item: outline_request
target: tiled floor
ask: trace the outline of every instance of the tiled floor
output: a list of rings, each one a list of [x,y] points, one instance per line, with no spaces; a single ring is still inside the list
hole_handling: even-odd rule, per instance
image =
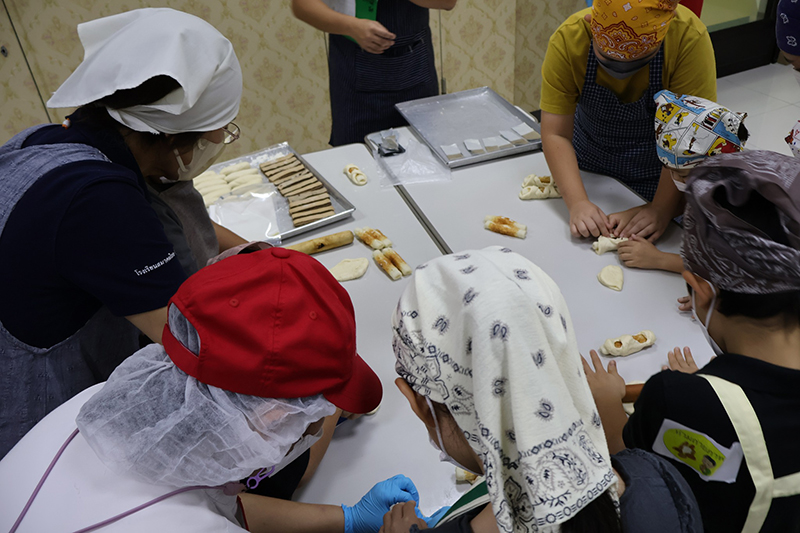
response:
[[[718,89],[717,102],[734,111],[746,112],[748,116],[745,123],[751,135],[747,143],[747,149],[771,150],[791,156],[790,151],[784,140],[793,126],[800,118],[800,86],[790,66],[773,64],[718,79]]]

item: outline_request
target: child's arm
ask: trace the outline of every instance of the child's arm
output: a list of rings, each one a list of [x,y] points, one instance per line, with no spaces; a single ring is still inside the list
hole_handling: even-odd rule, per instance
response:
[[[542,146],[547,163],[556,184],[570,212],[570,230],[573,237],[610,236],[610,229],[608,218],[603,211],[589,200],[581,177],[576,154],[572,142],[574,126],[574,115],[561,115],[543,111],[541,124]]]
[[[646,269],[658,269],[681,274],[684,269],[682,259],[680,255],[659,251],[651,242],[636,235],[633,235],[630,240],[619,243],[618,248],[619,257],[623,264],[627,267]]]
[[[622,399],[625,394],[625,383],[623,378],[618,374],[615,361],[609,361],[608,370],[604,369],[602,362],[596,351],[591,349],[590,354],[592,361],[592,366],[583,358],[583,366],[602,422],[610,454],[614,454],[625,449],[622,433],[628,417],[622,406]]]

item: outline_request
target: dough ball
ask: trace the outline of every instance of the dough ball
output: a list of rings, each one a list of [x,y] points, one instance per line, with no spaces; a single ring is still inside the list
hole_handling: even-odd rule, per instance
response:
[[[622,335],[622,337],[607,339],[600,348],[600,352],[604,355],[611,356],[627,356],[637,352],[654,344],[656,338],[653,332],[649,330],[643,330],[634,335]]]
[[[329,270],[336,280],[341,282],[360,278],[364,275],[369,265],[369,262],[367,258],[356,258],[354,259],[345,259],[340,262]]]
[[[624,277],[622,268],[615,265],[609,265],[604,267],[597,276],[598,281],[603,285],[615,291],[621,291],[623,287]]]

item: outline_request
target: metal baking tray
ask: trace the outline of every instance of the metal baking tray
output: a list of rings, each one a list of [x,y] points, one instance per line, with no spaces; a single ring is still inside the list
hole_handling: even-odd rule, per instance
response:
[[[517,154],[541,149],[541,140],[528,141],[524,144],[472,156],[462,141],[473,138],[482,141],[485,137],[500,136],[500,130],[509,130],[523,122],[541,134],[539,125],[531,116],[513,105],[487,86],[448,94],[420,99],[396,104],[396,108],[408,122],[410,126],[442,162],[451,169]],[[450,161],[442,150],[441,146],[457,143],[464,157]]]
[[[280,238],[282,242],[302,234],[310,232],[333,223],[353,216],[356,207],[350,202],[337,190],[311,165],[286,142],[281,143],[222,163],[213,164],[209,169],[218,172],[223,168],[239,162],[246,161],[259,170],[264,181],[263,187],[269,187],[274,189],[276,194],[273,196]],[[335,214],[330,216],[299,227],[295,227],[288,211],[288,202],[266,178],[260,170],[260,164],[264,163],[292,153],[325,187],[329,193]]]

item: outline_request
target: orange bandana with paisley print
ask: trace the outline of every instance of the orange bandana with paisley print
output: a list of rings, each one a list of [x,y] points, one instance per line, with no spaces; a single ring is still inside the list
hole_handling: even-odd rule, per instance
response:
[[[678,4],[678,0],[594,0],[592,8],[591,28],[595,44],[604,55],[612,59],[625,61],[639,59],[654,53],[665,36]]]

